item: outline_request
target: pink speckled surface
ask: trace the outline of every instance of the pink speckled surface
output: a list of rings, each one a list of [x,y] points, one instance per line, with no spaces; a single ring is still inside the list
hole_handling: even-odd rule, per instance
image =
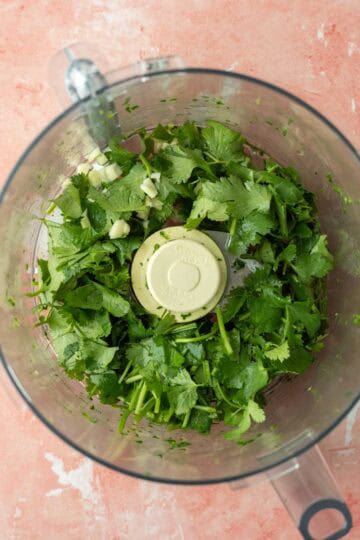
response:
[[[47,80],[48,62],[54,53],[74,41],[96,42],[115,68],[145,57],[178,53],[190,65],[210,66],[239,71],[271,81],[299,95],[326,115],[343,131],[356,147],[360,148],[360,0],[262,0],[246,1],[204,0],[127,0],[0,0],[0,85],[1,89],[0,138],[3,179],[19,154],[37,133],[60,109]],[[27,409],[4,374],[0,371],[0,540],[83,540],[164,539],[173,540],[238,539],[255,540],[296,540],[299,535],[270,485],[263,484],[235,492],[224,486],[187,488],[158,485],[132,479],[112,472],[94,464],[69,448],[48,431]],[[321,447],[353,513],[354,528],[347,538],[360,539],[360,407],[356,407],[339,427],[321,443]]]

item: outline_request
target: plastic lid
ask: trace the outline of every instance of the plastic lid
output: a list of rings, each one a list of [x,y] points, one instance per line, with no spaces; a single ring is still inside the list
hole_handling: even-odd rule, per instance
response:
[[[132,287],[137,298],[146,310],[160,317],[167,311],[173,314],[177,322],[191,321],[200,318],[213,310],[220,300],[224,292],[227,282],[227,266],[223,255],[216,242],[206,234],[198,230],[187,230],[181,225],[160,230],[154,233],[145,240],[136,253],[132,264],[131,273]]]
[[[152,256],[149,261],[146,274],[148,286],[151,294],[159,304],[168,310],[180,312],[197,310],[207,305],[216,294],[220,285],[220,268],[217,260],[207,247],[195,241],[188,239],[178,239],[167,243],[160,247]]]

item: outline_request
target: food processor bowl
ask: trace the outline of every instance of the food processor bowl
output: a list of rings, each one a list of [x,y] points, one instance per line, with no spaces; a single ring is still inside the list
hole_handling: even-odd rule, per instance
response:
[[[323,116],[295,96],[266,82],[240,74],[210,69],[184,68],[176,57],[139,62],[135,67],[109,72],[97,87],[51,122],[35,139],[16,164],[2,191],[0,214],[2,256],[0,262],[2,297],[1,336],[3,365],[13,383],[36,415],[64,441],[87,456],[117,471],[148,480],[188,485],[228,482],[234,487],[240,487],[265,478],[272,481],[305,538],[311,538],[309,524],[313,515],[325,508],[327,513],[315,532],[323,537],[340,538],[351,526],[351,517],[315,444],[342,420],[359,398],[360,376],[358,353],[360,346],[360,327],[354,324],[354,316],[360,307],[360,163],[359,156],[348,140]],[[105,144],[106,136],[115,132],[130,132],[141,127],[151,129],[159,123],[180,123],[189,120],[203,126],[207,119],[215,119],[240,131],[252,145],[263,150],[283,165],[291,165],[297,169],[306,188],[315,193],[322,229],[328,236],[330,249],[335,258],[335,267],[327,279],[329,327],[324,349],[317,353],[314,363],[302,375],[277,379],[266,390],[266,423],[251,426],[251,444],[238,445],[223,438],[224,426],[216,425],[208,436],[188,431],[168,431],[165,427],[142,422],[121,435],[117,431],[119,408],[101,404],[95,397],[90,402],[83,384],[67,377],[59,366],[44,328],[36,326],[35,300],[27,295],[36,279],[38,257],[46,257],[46,235],[42,221],[50,200],[60,191],[62,182],[97,144]],[[107,114],[100,133],[96,128],[102,109]]]

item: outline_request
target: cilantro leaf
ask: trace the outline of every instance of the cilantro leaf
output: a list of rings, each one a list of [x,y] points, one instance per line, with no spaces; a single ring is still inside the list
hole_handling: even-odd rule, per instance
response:
[[[205,197],[200,197],[195,200],[193,207],[189,216],[186,223],[186,228],[190,230],[190,229],[195,228],[200,224],[203,219],[207,218],[214,221],[220,221],[218,222],[226,221],[229,217],[228,209],[226,204],[217,202],[214,201]]]
[[[333,257],[328,250],[326,245],[327,241],[325,235],[320,235],[317,241],[310,252],[302,252],[297,257],[294,264],[294,268],[297,273],[300,280],[305,283],[309,283],[312,278],[323,278],[333,268]]]
[[[202,195],[206,198],[215,201],[228,204],[229,211],[232,216],[240,219],[245,217],[255,210],[265,213],[269,212],[272,194],[266,187],[250,182],[243,183],[240,179],[233,176],[228,178],[222,178],[217,182],[205,182],[202,186]]]
[[[101,294],[102,300],[101,305],[111,314],[116,317],[122,317],[128,313],[130,308],[129,302],[123,298],[120,294],[116,292],[111,290],[104,286],[97,283],[93,283],[93,287],[95,287],[96,291]]]
[[[187,413],[193,408],[197,401],[197,390],[196,385],[191,378],[187,370],[181,369],[177,375],[170,380],[170,384],[172,387],[169,391],[168,395],[170,403],[175,409],[175,414],[180,416]]]
[[[161,155],[170,165],[170,169],[166,172],[169,177],[175,184],[186,183],[190,178],[194,169],[199,168],[205,171],[210,177],[214,177],[211,169],[207,162],[203,158],[201,150],[197,149],[194,150],[183,148],[176,144],[168,145],[162,152]]]
[[[64,216],[70,218],[76,219],[80,217],[82,213],[82,209],[79,191],[71,182],[58,197],[53,201],[61,210]]]
[[[113,163],[117,163],[121,168],[125,175],[130,171],[136,161],[137,157],[136,153],[130,151],[120,145],[117,141],[113,139],[109,142],[109,146],[110,150],[105,152],[106,157]]]
[[[91,373],[87,376],[86,383],[86,387],[88,392],[90,396],[98,395],[101,403],[110,404],[114,405],[118,402],[121,391],[121,388],[118,382],[118,376],[114,370],[109,370],[99,373]]]
[[[298,347],[290,347],[290,356],[285,360],[272,363],[272,367],[276,368],[276,373],[283,373],[300,374],[304,372],[311,364],[313,360],[312,355],[302,347],[296,346]]]
[[[310,338],[315,337],[320,327],[321,323],[321,319],[320,315],[318,311],[312,311],[314,305],[309,301],[305,301],[303,302],[294,302],[289,306],[289,310],[292,317],[294,323],[298,322],[302,324],[305,328]]]
[[[289,346],[287,341],[284,341],[283,343],[268,350],[264,353],[267,358],[271,360],[277,360],[281,362],[282,362],[287,358],[290,356]]]
[[[229,161],[243,158],[243,145],[245,140],[239,132],[233,130],[214,120],[207,120],[207,127],[202,130],[202,136],[204,139],[209,152],[217,159],[223,161]]]
[[[260,242],[263,236],[269,233],[272,229],[274,225],[273,221],[269,215],[254,211],[237,223],[236,229],[229,242],[228,249],[232,254],[240,256],[245,253],[250,245],[254,246]]]
[[[265,413],[257,403],[253,400],[249,400],[247,405],[244,409],[242,413],[240,421],[236,429],[227,432],[224,437],[228,440],[232,440],[241,443],[242,441],[242,435],[249,429],[251,424],[251,420],[257,423],[261,423],[265,421]]]
[[[77,288],[66,293],[64,298],[66,305],[75,308],[80,308],[92,310],[100,310],[103,306],[103,296],[100,290],[98,290],[94,284],[87,284]]]
[[[178,183],[184,183],[188,181],[191,175],[193,170],[198,166],[196,160],[190,154],[187,150],[182,149],[179,145],[174,144],[167,147],[162,153],[162,155],[171,165],[170,169],[168,173],[173,182]]]
[[[246,298],[244,291],[244,289],[240,288],[235,288],[230,291],[226,298],[227,302],[223,310],[223,317],[225,324],[231,321],[241,309],[245,302]]]
[[[249,400],[247,407],[247,411],[248,411],[253,421],[258,422],[256,423],[261,423],[265,421],[265,414],[263,410],[254,400]]]

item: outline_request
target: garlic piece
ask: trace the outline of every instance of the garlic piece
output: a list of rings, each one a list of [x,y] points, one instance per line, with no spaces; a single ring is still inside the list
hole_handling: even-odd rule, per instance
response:
[[[157,196],[158,192],[155,185],[154,184],[150,178],[145,178],[141,185],[140,184],[140,189],[149,197],[153,199]]]
[[[124,238],[128,235],[130,231],[130,227],[128,223],[124,220],[120,219],[115,221],[111,228],[109,232],[109,235],[110,239]]]
[[[111,182],[115,180],[122,174],[122,170],[120,166],[118,164],[114,163],[104,167],[105,177],[104,181]]]
[[[91,165],[88,163],[82,163],[78,165],[76,171],[79,174],[88,174],[91,169]]]
[[[97,145],[91,152],[85,156],[88,162],[92,162],[92,161],[96,160],[97,157],[102,153],[99,147]]]
[[[103,153],[101,153],[97,156],[96,161],[99,165],[104,165],[106,164],[108,160],[105,154]]]
[[[102,175],[99,171],[95,170],[91,170],[89,173],[88,178],[89,178],[89,182],[92,186],[96,188],[100,187],[103,180],[103,176]]]

